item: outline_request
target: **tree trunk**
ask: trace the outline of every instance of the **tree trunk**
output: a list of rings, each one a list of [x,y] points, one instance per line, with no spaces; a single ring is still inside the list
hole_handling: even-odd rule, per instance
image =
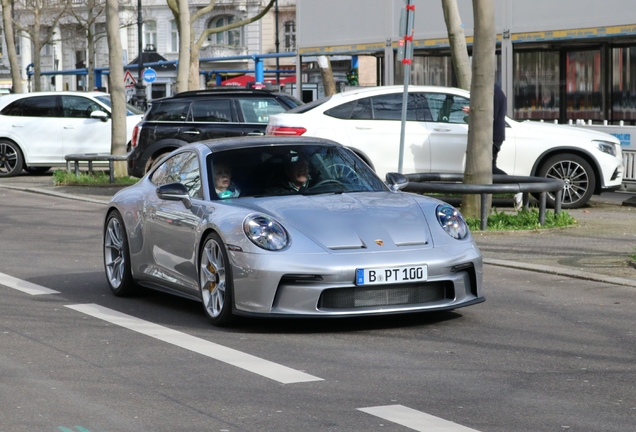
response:
[[[459,88],[466,90],[470,90],[471,82],[471,67],[467,47],[465,35],[462,25],[462,23],[457,4],[457,0],[442,0],[442,6],[450,44],[452,61]]]
[[[32,28],[31,38],[33,50],[32,54],[33,68],[33,73],[32,77],[33,83],[33,91],[37,92],[41,91],[41,50],[42,46],[40,38],[40,17],[39,13],[35,14],[34,21]]]
[[[330,96],[336,93],[335,81],[333,75],[333,73],[329,57],[325,56],[317,56],[317,62],[320,69],[324,88],[325,97]]]
[[[87,63],[87,90],[92,91],[95,87],[94,68],[95,70],[95,41],[94,35],[90,29],[87,33],[88,54]]]
[[[200,67],[199,60],[199,46],[196,44],[190,44],[190,51],[189,70],[188,75],[189,79],[188,84],[188,90],[199,90],[200,86],[199,67]]]
[[[12,88],[14,93],[21,93],[23,92],[21,75],[15,47],[15,43],[12,19],[11,16],[11,4],[10,0],[2,0],[2,5],[3,25],[8,56],[12,81]]]
[[[179,10],[178,24],[179,38],[179,65],[177,73],[177,92],[181,92],[186,91],[189,87],[189,75],[190,70],[189,66],[190,62],[190,48],[194,45],[191,33],[190,16],[188,4],[188,0],[179,0],[178,4]]]
[[[473,0],[474,26],[475,30],[473,50],[471,94],[471,100],[466,161],[466,166],[464,177],[464,184],[492,184],[492,152],[493,120],[493,100],[495,76],[495,46],[496,42],[494,6],[493,0]],[[464,195],[462,202],[462,213],[468,218],[480,218],[481,214],[480,195]]]
[[[122,155],[126,153],[127,137],[125,95],[123,60],[123,53],[119,31],[118,0],[106,0],[106,12],[107,38],[109,53],[110,74],[109,75],[109,85],[111,100],[111,117],[112,121],[111,128],[111,155]],[[114,165],[114,177],[122,177],[127,175],[127,165],[125,161],[117,161]]]

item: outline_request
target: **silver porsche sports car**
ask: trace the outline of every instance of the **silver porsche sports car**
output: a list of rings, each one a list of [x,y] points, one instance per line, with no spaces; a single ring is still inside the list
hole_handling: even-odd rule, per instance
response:
[[[103,243],[105,271],[109,286],[117,297],[133,294],[139,286],[161,290],[201,301],[206,313],[215,325],[227,324],[235,315],[272,316],[350,316],[449,310],[484,302],[482,287],[482,257],[461,214],[452,206],[436,199],[399,191],[408,182],[404,176],[389,172],[386,184],[356,155],[341,144],[317,138],[248,137],[204,141],[179,148],[158,163],[138,183],[115,194],[106,212]]]

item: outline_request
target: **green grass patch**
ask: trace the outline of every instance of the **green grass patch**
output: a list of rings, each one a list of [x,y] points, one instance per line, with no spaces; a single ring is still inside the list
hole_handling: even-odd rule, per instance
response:
[[[523,210],[517,213],[511,213],[499,212],[494,208],[492,213],[488,216],[487,231],[517,230],[525,230],[568,227],[576,225],[578,222],[565,211],[562,211],[555,216],[554,211],[547,209],[545,216],[545,225],[539,225],[539,213],[538,209]],[[481,231],[481,220],[469,218],[467,222],[471,231]]]
[[[109,179],[109,175],[103,171],[93,171],[92,175],[87,172],[80,172],[77,177],[74,172],[69,172],[60,168],[60,170],[55,170],[52,177],[56,186],[113,186]],[[139,179],[134,177],[124,176],[126,177],[115,177],[115,185],[131,185],[137,183]]]

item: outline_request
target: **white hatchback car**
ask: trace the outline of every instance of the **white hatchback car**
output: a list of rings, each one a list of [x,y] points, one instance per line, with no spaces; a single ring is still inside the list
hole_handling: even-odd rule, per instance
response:
[[[66,164],[64,156],[68,154],[85,153],[111,153],[110,95],[102,92],[36,92],[32,93],[3,95],[0,99],[0,177],[8,177],[16,175],[24,169],[29,172],[44,172],[52,167]],[[127,142],[132,136],[133,127],[142,119],[143,112],[127,104]]]
[[[509,175],[522,176],[541,176],[562,179],[566,184],[562,200],[562,208],[577,208],[585,204],[594,193],[621,187],[623,172],[620,140],[608,134],[568,126],[526,121],[521,123],[507,118],[506,138],[498,157],[497,165]],[[398,164],[403,93],[404,86],[387,86],[358,89],[337,94],[270,117],[266,134],[284,136],[312,136],[331,139],[351,148],[382,176],[398,170]],[[464,172],[468,129],[467,117],[462,108],[469,105],[469,92],[457,88],[422,86],[410,86],[404,144],[403,173],[439,172],[444,173],[459,173]],[[554,205],[554,196],[548,195],[548,203]]]

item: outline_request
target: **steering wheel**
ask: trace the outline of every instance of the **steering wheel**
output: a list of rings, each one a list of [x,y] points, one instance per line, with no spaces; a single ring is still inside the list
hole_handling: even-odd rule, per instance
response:
[[[344,187],[344,185],[340,180],[332,178],[328,178],[320,181],[311,187],[311,189],[327,185],[333,185],[337,186]]]

